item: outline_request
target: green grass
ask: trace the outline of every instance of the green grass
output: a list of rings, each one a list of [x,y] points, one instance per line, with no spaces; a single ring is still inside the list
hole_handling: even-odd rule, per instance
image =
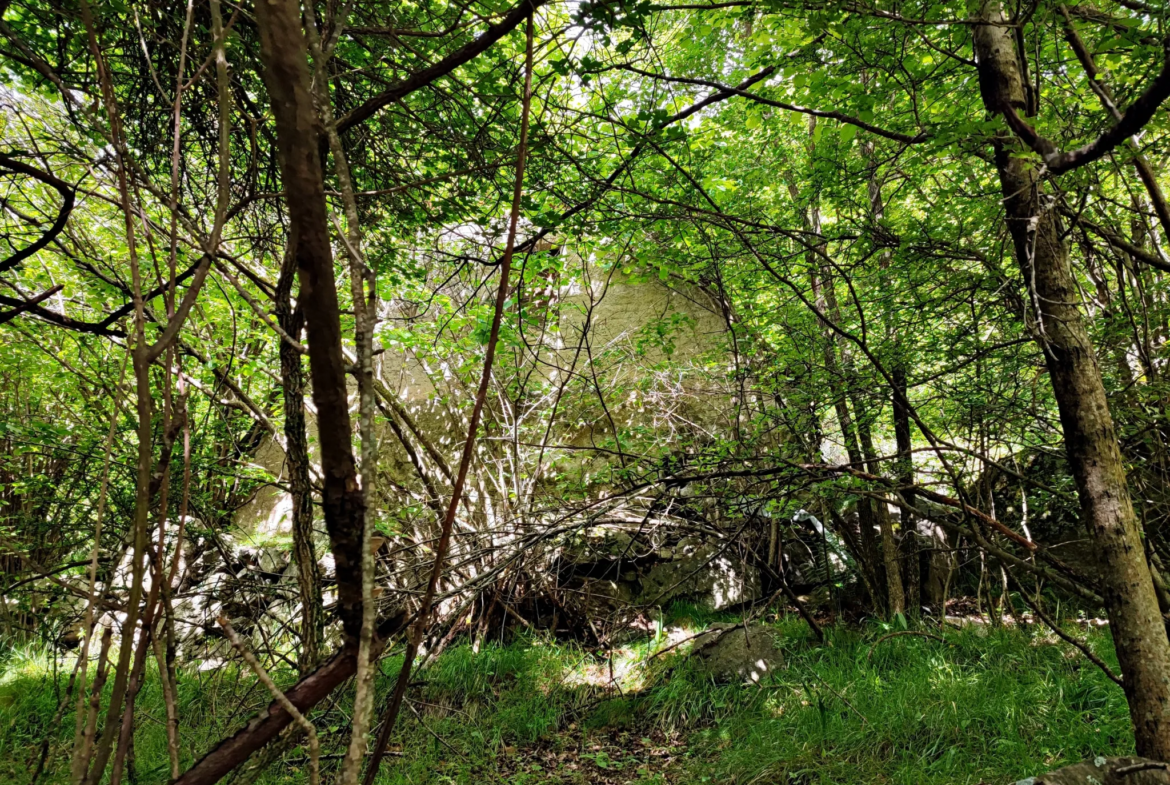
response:
[[[535,637],[504,646],[453,647],[422,673],[392,744],[395,752],[378,779],[381,784],[502,782],[516,784],[609,782],[674,783],[1007,783],[1088,756],[1131,753],[1132,737],[1123,693],[1075,651],[1036,630],[946,630],[947,643],[909,635],[874,644],[886,628],[830,629],[826,646],[814,645],[799,619],[776,621],[788,662],[759,686],[715,685],[691,670],[682,656],[651,657],[657,644],[645,639],[612,654],[622,690],[607,686],[610,656]],[[46,731],[56,738],[46,782],[63,782],[72,732],[72,714],[55,729],[48,728],[57,703],[50,660],[34,651],[0,651],[0,783],[26,783]],[[224,668],[183,674],[180,689],[185,764],[267,702],[249,675]],[[138,703],[144,710],[136,742],[140,784],[166,782],[167,766],[158,680],[149,679]],[[348,707],[313,714],[325,753],[339,753],[345,745]],[[307,782],[303,748],[296,749],[259,781],[270,784]],[[675,609],[666,616],[666,626],[686,620],[698,626],[713,619],[691,609]],[[1107,632],[1095,631],[1089,640],[1106,662],[1115,663]],[[378,693],[388,691],[400,663],[385,660]],[[331,781],[336,760],[325,761],[324,781]],[[69,663],[59,666],[59,684],[67,680]],[[284,670],[276,675],[285,684],[295,677]]]
[[[714,724],[698,734],[692,749],[698,772],[714,781],[832,783],[877,782],[912,783],[1010,782],[1082,758],[1131,751],[1133,742],[1123,693],[1090,664],[1059,645],[1038,641],[1018,631],[996,631],[984,636],[972,631],[947,634],[952,646],[921,638],[897,638],[882,643],[870,660],[868,637],[847,631],[834,631],[826,648],[792,646],[788,670],[779,672],[767,688],[756,693],[723,689],[711,696],[728,708],[707,711]],[[687,684],[677,679],[666,688],[673,695],[657,697],[664,713],[687,702]],[[702,711],[692,700],[690,711]]]

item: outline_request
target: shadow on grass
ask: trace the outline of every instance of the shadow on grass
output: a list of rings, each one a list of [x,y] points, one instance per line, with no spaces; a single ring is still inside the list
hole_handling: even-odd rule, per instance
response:
[[[908,635],[874,644],[888,630],[877,625],[859,629],[831,628],[826,646],[813,645],[798,618],[776,621],[787,663],[757,686],[713,683],[690,668],[683,654],[655,657],[663,634],[599,654],[537,636],[502,645],[452,647],[420,675],[378,783],[703,783],[956,783],[1011,782],[1075,760],[1131,752],[1133,742],[1123,693],[1077,653],[1037,629],[945,630],[946,643]],[[48,659],[8,654],[0,678],[0,782],[25,785],[46,732],[55,739],[45,782],[64,782],[73,727],[70,711],[57,728],[48,728],[58,702]],[[210,672],[183,672],[179,687],[185,766],[268,702],[251,677],[229,667]],[[136,748],[139,784],[167,782],[164,712],[156,678],[149,678],[141,695]],[[314,713],[324,753],[330,757],[344,750],[350,717],[347,692],[333,705]],[[307,782],[304,748],[292,749],[257,782],[270,784]],[[400,660],[385,659],[377,684],[380,696],[391,688]],[[1095,631],[1089,639],[1103,659],[1115,663],[1107,631]],[[712,620],[677,608],[665,623],[705,624]],[[323,762],[324,781],[330,781],[336,759]]]

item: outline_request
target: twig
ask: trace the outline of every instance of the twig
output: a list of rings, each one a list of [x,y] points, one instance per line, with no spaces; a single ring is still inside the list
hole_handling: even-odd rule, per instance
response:
[[[1125,776],[1143,771],[1157,769],[1166,770],[1170,770],[1170,764],[1164,762],[1152,761],[1144,761],[1118,768],[1113,771],[1115,776]]]
[[[864,724],[869,724],[868,719],[840,693],[838,692],[830,685],[818,674],[814,671],[810,671],[814,677],[819,681],[832,693],[846,705],[851,710],[860,717]]]
[[[1119,686],[1124,687],[1123,679],[1112,672],[1108,665],[1090,650],[1088,646],[1065,632],[1049,617],[1041,610],[1038,604],[1031,599],[1009,572],[1008,577],[1010,583],[1033,612],[1059,637],[1079,650],[1111,680]]]
[[[60,701],[43,740],[35,769],[29,781],[30,785],[37,785],[47,762],[52,744],[66,709],[72,701],[72,693],[75,687],[82,688],[77,683],[77,677],[82,664],[79,658],[69,679],[65,695]]]
[[[300,354],[307,355],[308,353],[306,348],[266,314],[263,308],[246,290],[236,277],[224,263],[218,266],[220,273],[228,280],[247,303],[255,314],[262,322],[266,326],[274,331],[279,337]]]
[[[457,749],[426,724],[417,708],[413,705],[413,701],[407,701],[408,706],[418,720],[420,725],[433,737],[444,746],[452,752],[462,758],[466,757]]]
[[[218,620],[232,645],[241,655],[272,696],[293,719],[307,734],[310,759],[310,785],[320,785],[319,763],[320,753],[318,739],[315,727],[293,704],[269,676],[253,653],[248,650],[226,617],[221,616]]]

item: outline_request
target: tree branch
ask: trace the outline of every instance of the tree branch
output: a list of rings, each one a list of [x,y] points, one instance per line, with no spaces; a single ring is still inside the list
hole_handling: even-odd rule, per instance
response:
[[[1039,135],[1016,111],[1009,103],[999,107],[1009,126],[1029,147],[1040,155],[1051,172],[1059,174],[1096,161],[1142,130],[1160,106],[1170,95],[1170,37],[1164,42],[1165,56],[1161,70],[1144,92],[1130,105],[1117,122],[1092,142],[1069,152],[1060,151],[1052,141]]]
[[[717,82],[699,79],[673,77],[646,71],[627,65],[620,65],[619,69],[650,78],[662,81],[708,87],[746,98],[755,102],[789,111],[836,120],[862,129],[881,137],[908,144],[918,144],[929,138],[925,131],[913,136],[898,132],[886,130],[857,118],[835,110],[822,110],[775,100],[735,87],[728,87]],[[769,73],[774,72],[775,68],[770,66]]]
[[[57,190],[62,198],[62,203],[55,221],[36,241],[0,262],[0,272],[7,271],[45,247],[57,237],[63,229],[75,203],[75,193],[73,187],[62,180],[49,173],[15,159],[0,152],[0,166],[15,172],[32,177]]]
[[[3,324],[35,306],[63,289],[63,285],[58,284],[24,303],[5,313],[0,313],[0,324]]]
[[[1061,207],[1058,211],[1075,224],[1099,236],[1115,248],[1128,254],[1135,260],[1146,264],[1163,271],[1170,272],[1170,265],[1165,262],[1157,256],[1130,242],[1116,232],[1095,223],[1067,208]]]
[[[522,2],[510,11],[498,24],[492,25],[480,36],[433,65],[415,72],[387,90],[369,99],[350,112],[337,119],[336,127],[338,132],[342,133],[370,118],[381,109],[428,85],[478,56],[505,35],[514,29],[530,14],[550,0],[522,0]]]
[[[105,323],[95,323],[79,321],[38,305],[16,298],[0,295],[0,305],[4,305],[21,308],[23,312],[27,312],[59,326],[76,331],[106,337],[112,337],[125,338],[126,332],[122,330],[108,327]]]

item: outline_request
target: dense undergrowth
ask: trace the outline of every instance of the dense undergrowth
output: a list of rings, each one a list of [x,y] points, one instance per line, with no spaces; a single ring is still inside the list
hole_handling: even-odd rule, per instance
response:
[[[901,636],[882,640],[888,627],[829,628],[826,645],[815,645],[797,617],[775,620],[787,663],[757,686],[710,684],[676,650],[657,657],[672,631],[699,627],[709,619],[683,608],[652,637],[600,654],[541,638],[450,648],[421,674],[379,783],[766,783],[1006,783],[1088,756],[1131,753],[1133,742],[1124,695],[1094,665],[1043,630],[975,626],[944,630],[945,643],[925,637]],[[65,781],[73,713],[53,723],[71,665],[25,647],[5,648],[0,679],[0,782],[28,784],[47,736],[51,742],[43,783]],[[181,674],[179,700],[185,764],[267,701],[250,674],[223,667]],[[157,680],[150,679],[141,694],[135,754],[136,781],[142,785],[167,781],[164,710]],[[345,746],[349,707],[338,703],[312,716],[321,734],[324,774],[332,773]],[[307,782],[305,749],[291,750],[258,781],[271,784]],[[1116,664],[1107,630],[1089,632],[1089,642],[1105,661]],[[379,693],[390,688],[398,660],[384,660]],[[292,681],[293,671],[277,671],[280,680]]]

